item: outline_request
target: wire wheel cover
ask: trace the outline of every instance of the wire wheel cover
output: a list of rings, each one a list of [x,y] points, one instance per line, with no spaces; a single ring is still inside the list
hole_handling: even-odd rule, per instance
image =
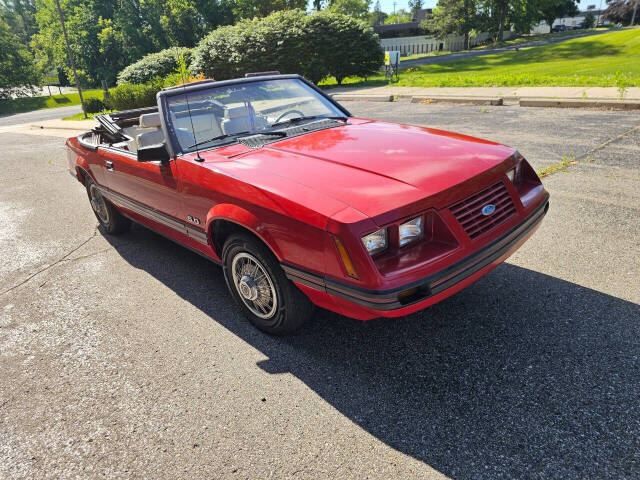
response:
[[[269,319],[275,315],[277,308],[277,294],[272,280],[263,265],[253,256],[245,252],[237,254],[233,259],[231,267],[233,283],[242,301],[253,314],[262,319]]]
[[[95,185],[92,184],[90,187],[90,202],[93,209],[100,219],[105,224],[109,223],[109,216],[104,198],[98,190]]]

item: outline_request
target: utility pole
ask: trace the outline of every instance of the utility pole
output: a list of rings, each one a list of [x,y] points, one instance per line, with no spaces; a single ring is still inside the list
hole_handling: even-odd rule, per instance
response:
[[[79,96],[85,120],[87,117],[84,100],[77,73],[73,57],[73,54],[69,42],[63,14],[60,4],[59,0],[55,0],[61,24],[67,52],[68,59],[74,75],[75,81]]]
[[[595,27],[599,27],[601,23],[602,11],[602,0],[600,0],[600,4],[599,11]]]
[[[636,0],[634,3],[634,7],[631,21],[630,26],[634,26],[636,15],[637,10],[638,6],[638,3],[640,0]]]

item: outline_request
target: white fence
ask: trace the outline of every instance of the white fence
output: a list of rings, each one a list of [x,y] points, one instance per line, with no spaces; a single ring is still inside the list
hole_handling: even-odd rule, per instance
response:
[[[419,36],[412,37],[386,38],[381,40],[381,45],[384,51],[389,51],[394,50],[399,51],[403,54],[414,54],[429,53],[435,51],[459,51],[464,49],[464,36],[453,36],[442,39],[437,39],[433,37]],[[489,34],[483,32],[474,37],[471,37],[469,42],[471,47],[475,46],[489,39]],[[511,38],[514,34],[510,31],[504,31],[504,40]]]

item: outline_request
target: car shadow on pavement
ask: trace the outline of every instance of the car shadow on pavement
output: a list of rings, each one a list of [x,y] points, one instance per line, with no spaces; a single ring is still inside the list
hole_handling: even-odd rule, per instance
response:
[[[296,337],[275,338],[261,333],[243,320],[227,292],[221,270],[199,256],[139,226],[120,238],[105,237],[128,263],[149,273],[184,299],[269,357],[258,366],[271,374],[292,373],[337,410],[384,443],[427,464],[454,479],[489,478],[632,478],[639,472],[640,402],[640,305],[556,278],[507,263],[456,295],[420,313],[399,319],[358,322],[322,310]]]

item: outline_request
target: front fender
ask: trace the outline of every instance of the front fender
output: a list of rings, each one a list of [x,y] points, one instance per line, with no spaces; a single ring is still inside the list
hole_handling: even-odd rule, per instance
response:
[[[206,231],[210,245],[215,245],[212,235],[212,229],[213,223],[217,220],[223,220],[234,223],[248,230],[262,240],[278,259],[282,261],[282,255],[278,248],[277,243],[272,237],[266,225],[257,218],[257,216],[244,208],[233,204],[223,204],[218,204],[211,208],[207,214],[205,223]]]

